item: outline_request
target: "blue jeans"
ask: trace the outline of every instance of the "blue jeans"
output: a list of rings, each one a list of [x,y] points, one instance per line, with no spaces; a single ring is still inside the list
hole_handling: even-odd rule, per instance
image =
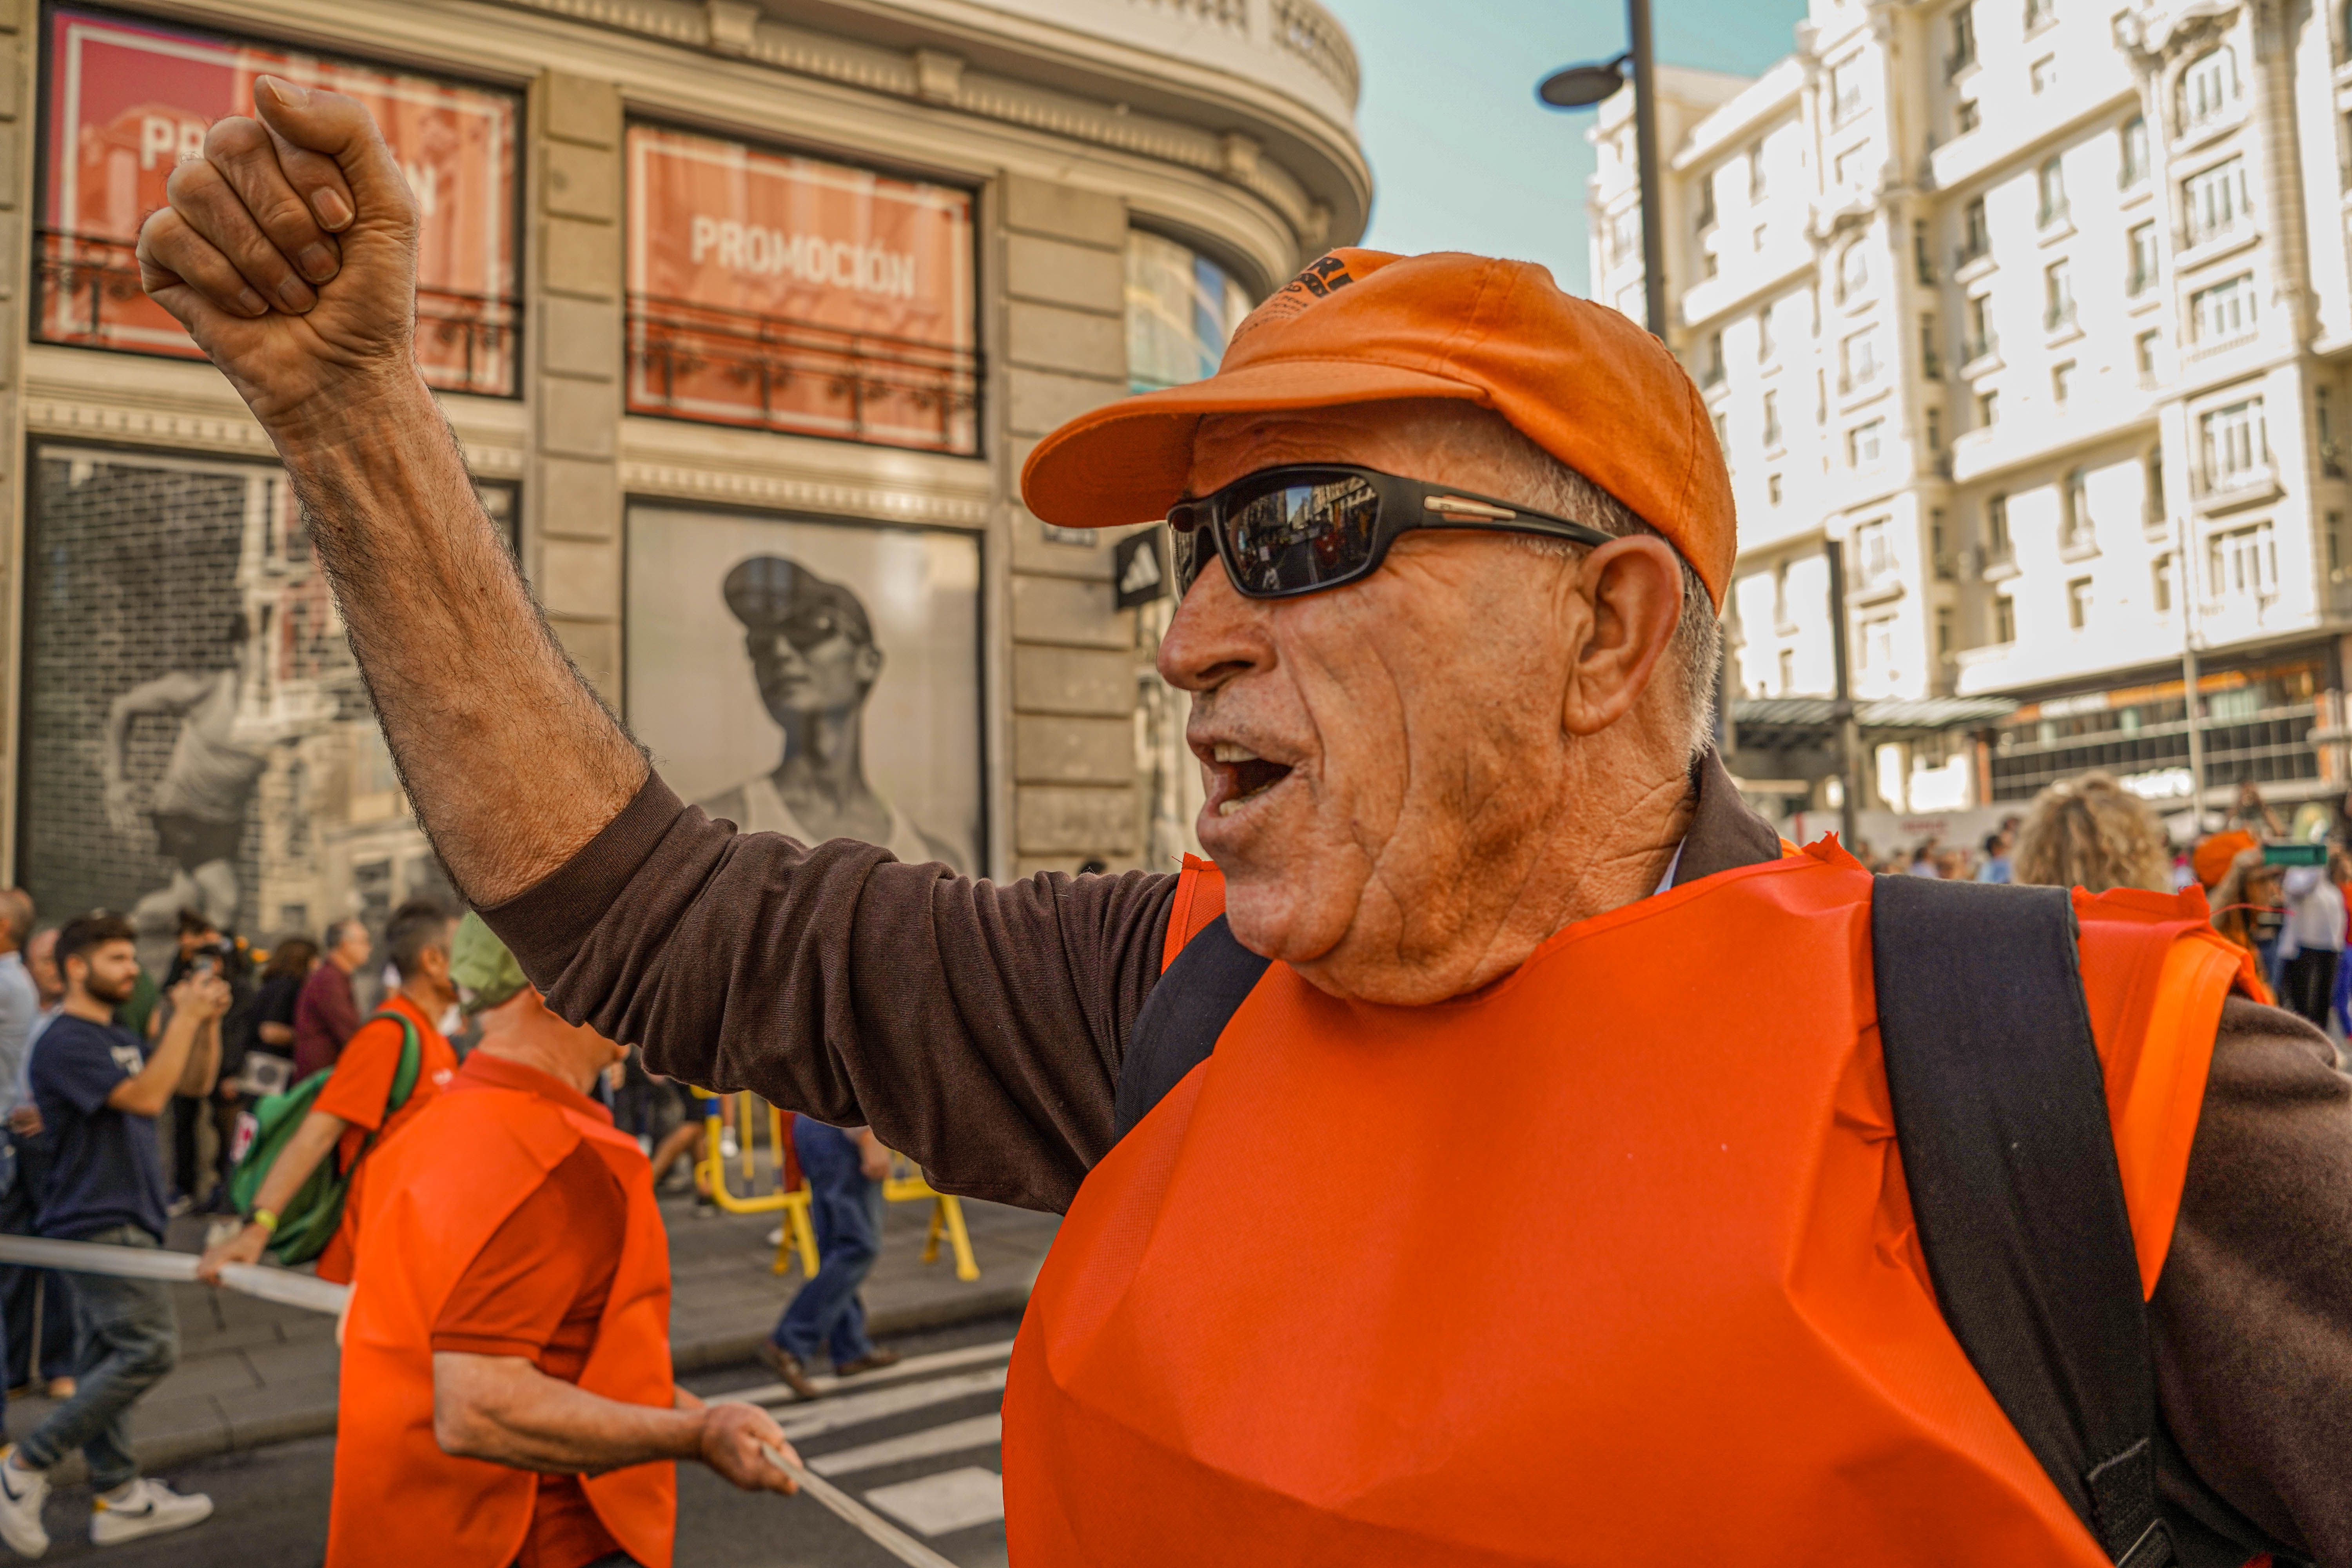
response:
[[[73,1275],[78,1386],[76,1395],[55,1411],[20,1446],[25,1465],[46,1469],[77,1447],[85,1454],[92,1488],[102,1492],[122,1485],[139,1474],[129,1443],[128,1416],[131,1406],[176,1365],[178,1340],[175,1314],[164,1282],[89,1274]],[[134,1226],[118,1226],[79,1239],[112,1245],[157,1249],[158,1239]]]
[[[820,1268],[794,1297],[774,1328],[772,1339],[779,1348],[803,1361],[811,1360],[821,1346],[828,1346],[835,1366],[863,1357],[874,1350],[865,1328],[865,1311],[856,1293],[878,1256],[883,1202],[881,1184],[861,1173],[857,1141],[845,1132],[802,1116],[795,1119],[793,1135],[799,1162],[812,1191],[811,1213],[820,1257]]]

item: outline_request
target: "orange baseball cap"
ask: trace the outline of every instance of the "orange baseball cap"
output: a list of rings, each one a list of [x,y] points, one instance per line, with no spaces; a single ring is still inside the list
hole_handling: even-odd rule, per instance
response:
[[[1721,609],[1736,552],[1736,525],[1727,470],[1706,406],[1692,381],[1661,342],[1617,311],[1563,292],[1543,267],[1451,252],[1405,257],[1349,247],[1327,253],[1252,312],[1237,329],[1213,377],[1110,403],[1067,422],[1035,447],[1022,472],[1023,499],[1046,522],[1081,528],[1160,521],[1184,494],[1194,429],[1203,415],[1307,409],[1412,397],[1460,398],[1496,411],[1538,445],[1616,497],[1681,552]]]

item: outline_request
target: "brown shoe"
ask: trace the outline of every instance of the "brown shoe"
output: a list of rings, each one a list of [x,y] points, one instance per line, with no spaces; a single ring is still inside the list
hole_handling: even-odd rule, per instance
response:
[[[837,1376],[845,1377],[866,1372],[888,1367],[898,1363],[902,1358],[899,1352],[887,1348],[877,1347],[866,1354],[837,1366],[835,1372]]]
[[[763,1341],[756,1347],[755,1357],[774,1373],[800,1399],[807,1400],[818,1398],[820,1394],[799,1359],[769,1341]]]

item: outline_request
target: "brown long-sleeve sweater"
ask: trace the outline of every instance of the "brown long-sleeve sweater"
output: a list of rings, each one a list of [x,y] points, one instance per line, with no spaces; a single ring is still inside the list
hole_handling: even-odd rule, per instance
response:
[[[1005,885],[970,880],[845,839],[811,847],[772,835],[744,835],[688,808],[657,777],[572,861],[532,890],[485,914],[561,1014],[645,1047],[653,1069],[715,1089],[743,1088],[834,1124],[871,1123],[881,1141],[917,1158],[941,1189],[1046,1210],[1062,1211],[1111,1142],[1113,1087],[1131,1028],[1158,973],[1175,878],[1144,873],[1074,879],[1052,873]],[[2225,1006],[2176,1233],[2152,1310],[2162,1412],[2177,1451],[2164,1468],[2167,1494],[2204,1519],[2239,1530],[2249,1521],[2289,1550],[2335,1568],[2352,1563],[2352,1091],[2326,1037],[2292,1015],[2234,999]],[[1696,808],[1675,877],[1678,884],[1779,854],[1775,833],[1745,807],[1711,757],[1696,773]]]

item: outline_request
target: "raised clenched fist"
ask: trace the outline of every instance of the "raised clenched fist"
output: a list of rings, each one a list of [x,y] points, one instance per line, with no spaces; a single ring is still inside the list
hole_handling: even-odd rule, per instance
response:
[[[168,183],[170,204],[147,218],[137,247],[145,290],[184,324],[272,435],[284,441],[322,424],[341,428],[382,390],[412,391],[418,376],[413,363],[417,209],[413,195],[367,110],[351,97],[262,76],[254,87],[257,119],[229,117],[212,125],[201,157],[182,162]]]

